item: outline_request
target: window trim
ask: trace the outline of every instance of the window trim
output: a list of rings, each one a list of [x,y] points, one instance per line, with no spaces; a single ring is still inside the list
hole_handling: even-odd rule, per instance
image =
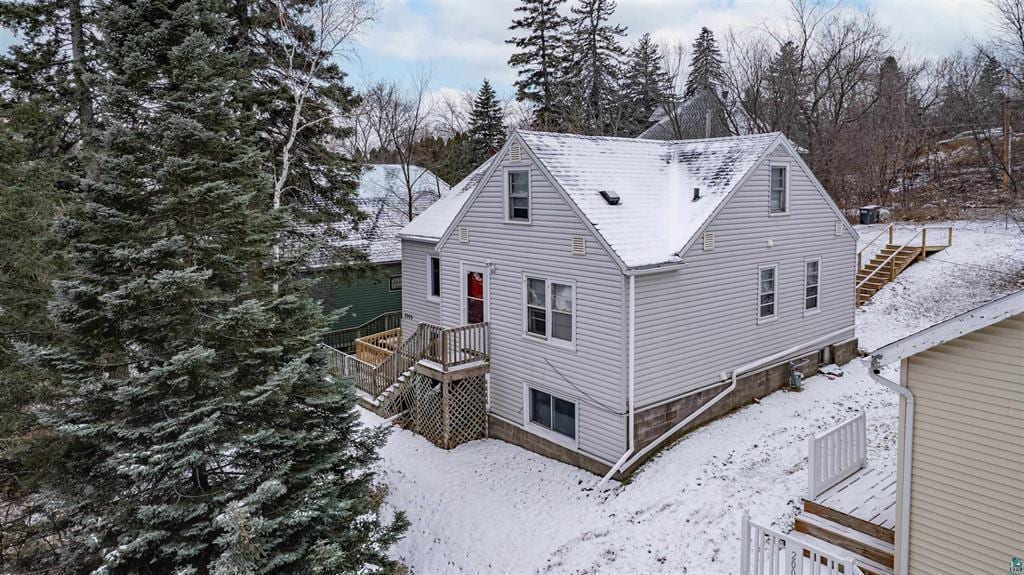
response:
[[[402,274],[401,272],[389,275],[389,293],[397,292],[402,291]],[[394,283],[397,278],[399,283],[399,287],[395,288]]]
[[[756,282],[756,304],[755,311],[758,324],[767,323],[777,320],[780,316],[779,309],[780,298],[779,265],[777,262],[772,264],[765,264],[757,266]],[[773,303],[773,314],[769,316],[761,316],[761,296],[764,295],[761,291],[761,275],[762,271],[768,269],[774,269],[773,280],[774,294]]]
[[[431,301],[439,301],[441,298],[442,285],[441,268],[441,259],[439,255],[427,254],[427,271],[428,281],[426,282],[427,286],[427,291],[426,298]],[[433,262],[436,258],[438,262],[438,294],[433,294]]]
[[[803,276],[803,312],[804,316],[814,315],[820,313],[822,305],[822,259],[820,255],[815,257],[808,257],[804,259]],[[809,287],[807,281],[807,267],[810,262],[817,262],[817,283],[816,306],[813,308],[807,308],[807,288]]]
[[[527,165],[522,166],[510,166],[503,168],[503,219],[504,223],[519,225],[528,225],[532,224],[533,209],[532,202],[532,168]],[[527,205],[528,217],[525,219],[515,219],[511,218],[510,209],[510,189],[509,174],[518,172],[527,173]]]
[[[575,450],[579,450],[580,438],[581,403],[578,398],[565,396],[561,393],[554,392],[548,387],[532,384],[524,381],[522,393],[523,403],[523,428],[532,433],[550,441]],[[531,416],[531,408],[530,393],[531,389],[547,394],[552,397],[573,404],[575,409],[574,437],[569,437],[532,421]]]
[[[792,169],[790,162],[780,161],[769,162],[769,184],[768,207],[768,212],[769,216],[782,216],[791,214],[791,184],[790,180]],[[771,205],[773,180],[772,182],[772,170],[777,167],[782,167],[785,171],[785,188],[784,197],[785,209],[780,211],[773,211]]]
[[[576,349],[577,336],[578,314],[577,289],[576,282],[571,280],[565,280],[548,276],[523,272],[522,276],[521,315],[521,334],[523,338],[532,341],[540,342],[572,350]],[[552,337],[551,333],[553,324],[552,319],[553,313],[565,313],[552,311],[553,300],[551,288],[552,284],[570,286],[572,298],[572,314],[571,341]],[[529,331],[529,319],[528,312],[530,307],[528,303],[528,279],[540,280],[545,282],[545,320],[546,334],[542,336]]]

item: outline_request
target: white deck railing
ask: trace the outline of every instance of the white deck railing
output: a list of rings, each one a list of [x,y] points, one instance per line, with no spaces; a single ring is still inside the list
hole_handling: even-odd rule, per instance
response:
[[[762,526],[750,520],[749,516],[744,514],[742,521],[741,536],[741,563],[739,575],[858,575],[860,571],[852,558],[839,556],[819,548],[807,541],[783,534],[770,528]]]
[[[813,500],[822,493],[848,477],[864,466],[866,462],[866,416],[863,412],[855,417],[829,430],[810,438],[808,453],[808,490],[807,499]]]

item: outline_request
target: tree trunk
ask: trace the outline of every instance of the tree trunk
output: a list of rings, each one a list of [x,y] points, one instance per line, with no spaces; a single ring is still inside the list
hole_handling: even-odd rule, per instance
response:
[[[80,0],[69,0],[69,21],[74,81],[78,99],[78,107],[79,121],[81,133],[82,157],[85,174],[88,179],[95,179],[98,171],[95,152],[93,99],[91,89],[86,80],[84,23]]]

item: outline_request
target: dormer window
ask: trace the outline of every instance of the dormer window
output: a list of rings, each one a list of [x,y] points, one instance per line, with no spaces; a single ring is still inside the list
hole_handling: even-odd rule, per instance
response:
[[[770,168],[770,213],[784,213],[788,212],[789,206],[788,181],[788,166],[784,165],[772,165]]]
[[[507,221],[514,222],[530,222],[530,190],[529,186],[530,172],[526,170],[507,170],[506,175],[506,213]]]

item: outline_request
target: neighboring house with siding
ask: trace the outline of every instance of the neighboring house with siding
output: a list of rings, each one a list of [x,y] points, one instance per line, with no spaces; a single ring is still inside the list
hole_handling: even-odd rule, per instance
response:
[[[897,474],[896,541],[896,573],[1012,573],[1011,560],[1024,557],[1024,291],[1020,291],[883,347],[871,354],[873,368],[900,362],[900,388],[904,389],[900,407],[899,461]]]
[[[346,309],[345,313],[332,327],[337,330],[343,330],[364,324],[384,314],[398,314],[402,307],[401,243],[396,234],[410,221],[410,195],[413,219],[449,191],[449,185],[429,171],[418,166],[405,166],[397,164],[377,164],[367,166],[361,176],[355,202],[365,217],[358,225],[330,224],[344,235],[343,246],[356,248],[365,253],[370,264],[366,270],[356,273],[334,264],[330,257],[331,250],[325,248],[311,255],[309,272],[321,278],[313,289],[313,296],[322,302],[327,311]]]
[[[846,362],[854,353],[854,289],[856,234],[785,137],[779,133],[697,140],[662,141],[515,131],[500,152],[402,230],[403,336],[423,323],[451,326],[488,321],[490,332],[488,434],[598,473],[629,472],[668,439],[780,387],[794,368],[812,374],[821,362]]]

